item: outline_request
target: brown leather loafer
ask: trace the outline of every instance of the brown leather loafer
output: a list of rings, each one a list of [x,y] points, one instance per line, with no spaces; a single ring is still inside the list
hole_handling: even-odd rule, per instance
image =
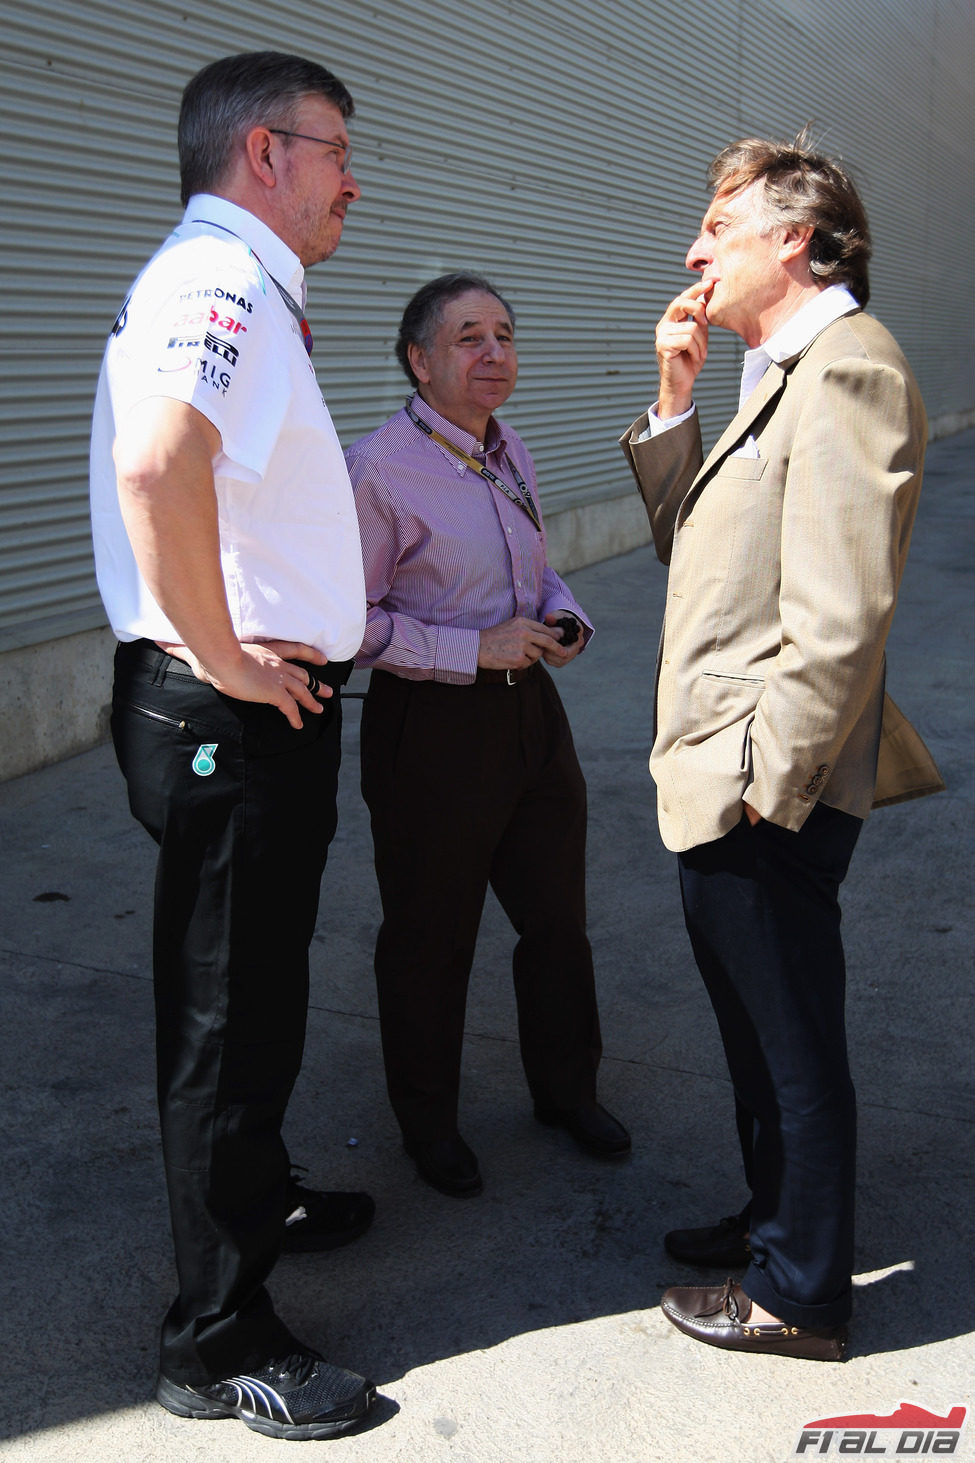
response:
[[[723,1218],[714,1226],[676,1230],[666,1233],[663,1242],[667,1253],[679,1262],[702,1267],[714,1267],[722,1270],[744,1268],[750,1263],[751,1255],[748,1238],[750,1218],[750,1206],[746,1206],[740,1214]]]
[[[749,1324],[752,1302],[736,1281],[730,1277],[722,1287],[671,1287],[662,1296],[661,1307],[671,1323],[686,1335],[710,1345],[735,1351],[774,1354],[824,1361],[843,1361],[848,1333],[845,1326],[822,1328],[803,1328],[780,1322]]]

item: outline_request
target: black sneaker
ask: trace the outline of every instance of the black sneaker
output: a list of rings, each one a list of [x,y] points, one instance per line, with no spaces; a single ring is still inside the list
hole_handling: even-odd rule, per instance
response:
[[[340,1247],[357,1239],[371,1226],[375,1212],[375,1203],[369,1194],[355,1192],[324,1192],[308,1189],[298,1182],[293,1171],[288,1186],[288,1208],[281,1250],[286,1253],[305,1253],[325,1251]]]
[[[157,1401],[170,1412],[181,1417],[210,1420],[237,1417],[253,1430],[267,1436],[291,1440],[322,1440],[348,1432],[364,1416],[375,1399],[375,1386],[360,1376],[328,1364],[316,1353],[304,1349],[281,1360],[273,1360],[257,1370],[198,1387],[182,1385],[160,1375],[156,1393]]]

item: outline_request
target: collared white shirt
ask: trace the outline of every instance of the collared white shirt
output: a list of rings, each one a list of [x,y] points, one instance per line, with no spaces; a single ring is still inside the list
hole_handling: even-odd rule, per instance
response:
[[[745,352],[743,359],[738,409],[740,411],[772,362],[780,362],[796,355],[812,342],[829,324],[860,307],[852,293],[844,285],[832,285],[819,292],[808,301],[762,344]],[[697,409],[695,405],[679,416],[663,420],[656,415],[655,404],[648,411],[648,428],[639,440],[645,440],[688,420]],[[752,437],[736,455],[759,455]]]
[[[844,285],[832,285],[821,291],[807,302],[761,345],[745,352],[743,359],[739,406],[740,410],[765,373],[769,364],[786,360],[798,354],[826,327],[842,316],[860,308],[852,293]]]
[[[296,319],[280,295],[275,280],[299,306],[305,297],[301,260],[259,218],[229,202],[207,194],[191,197],[182,221],[138,277],[108,340],[96,397],[91,448],[92,519],[98,584],[115,633],[121,639],[180,640],[138,572],[121,516],[111,450],[119,425],[138,402],[158,396],[186,402],[201,412],[220,432],[222,450],[214,460],[222,567],[234,629],[241,640],[286,639],[308,642],[333,660],[351,659],[360,645],[366,613],[358,523],[343,454]]]

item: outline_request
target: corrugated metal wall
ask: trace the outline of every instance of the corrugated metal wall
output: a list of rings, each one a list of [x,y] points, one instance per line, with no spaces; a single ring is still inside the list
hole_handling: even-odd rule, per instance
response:
[[[475,266],[492,276],[518,309],[521,384],[506,414],[527,437],[538,460],[546,510],[631,491],[614,438],[653,393],[652,324],[683,281],[682,259],[705,204],[705,163],[722,144],[745,131],[790,135],[809,119],[826,146],[855,165],[876,235],[873,309],[895,330],[918,372],[932,418],[975,406],[975,310],[963,271],[975,232],[970,139],[975,135],[975,13],[969,0],[750,0],[702,0],[695,6],[622,0],[595,10],[584,0],[381,0],[335,4],[314,0],[218,0],[194,11],[168,0],[33,0],[29,8],[0,1],[6,187],[0,230],[3,249],[0,444],[0,648],[33,643],[102,622],[87,543],[87,421],[104,337],[131,277],[179,215],[174,123],[182,84],[202,63],[235,50],[271,47],[312,54],[337,70],[357,98],[355,174],[363,189],[337,256],[310,276],[317,367],[343,441],[370,429],[401,401],[405,387],[390,350],[402,304],[415,287],[444,268]],[[710,434],[715,435],[736,401],[737,340],[716,339],[698,399]]]

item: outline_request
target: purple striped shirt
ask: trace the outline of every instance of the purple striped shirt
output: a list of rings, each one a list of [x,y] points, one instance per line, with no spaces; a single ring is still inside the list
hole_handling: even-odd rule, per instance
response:
[[[377,666],[408,679],[467,684],[476,676],[480,629],[491,628],[518,615],[542,622],[548,613],[568,612],[579,618],[587,642],[593,629],[566,585],[547,564],[545,538],[526,513],[500,490],[419,429],[402,410],[375,431],[353,443],[346,454],[359,519],[366,582],[367,616],[365,636],[355,664],[360,667]],[[510,455],[538,504],[534,464],[525,446],[511,428],[491,418],[484,463],[517,492],[516,481],[504,457]],[[463,450],[474,455],[479,443],[416,396],[411,405],[420,417]]]

